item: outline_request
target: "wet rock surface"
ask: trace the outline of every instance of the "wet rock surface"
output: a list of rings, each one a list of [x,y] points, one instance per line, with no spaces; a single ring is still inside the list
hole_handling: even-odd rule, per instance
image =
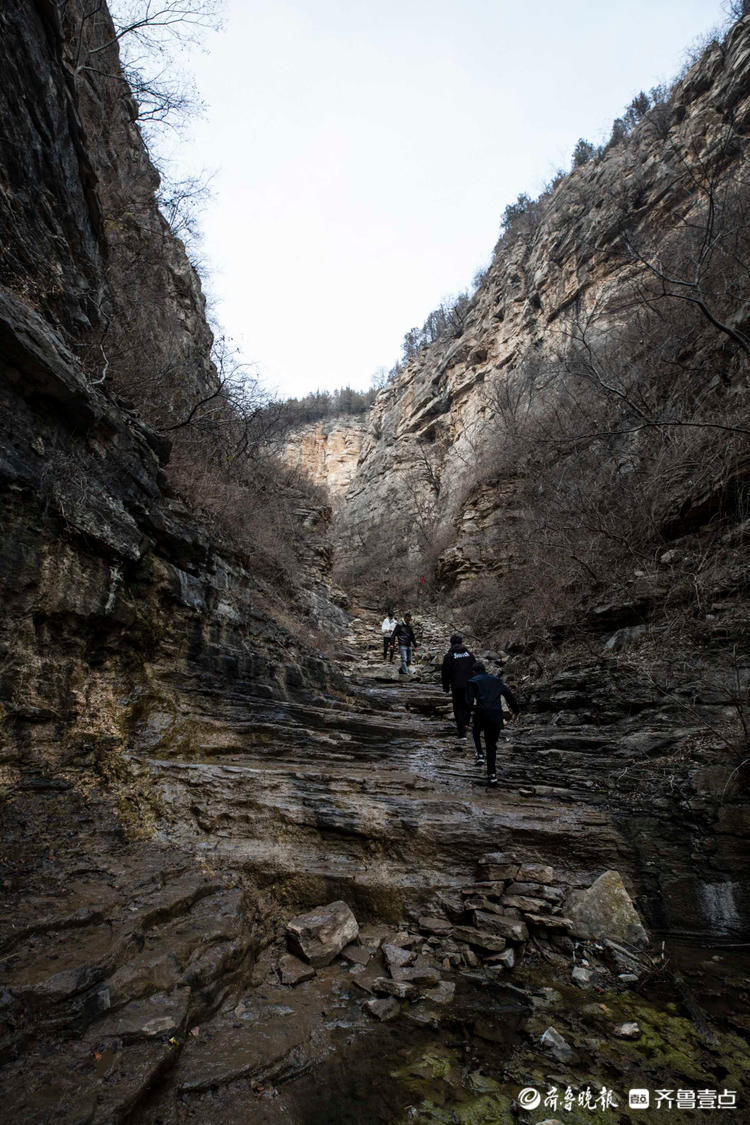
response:
[[[498,762],[499,788],[489,791],[466,743],[457,741],[430,651],[439,652],[443,629],[423,618],[424,654],[406,683],[378,659],[379,639],[357,618],[347,645],[350,697],[307,705],[185,684],[176,718],[190,738],[167,741],[154,717],[133,726],[128,764],[151,794],[157,836],[139,841],[124,833],[120,811],[73,770],[55,785],[19,785],[6,807],[4,872],[10,907],[0,922],[3,1058],[0,1077],[14,1121],[307,1122],[319,1097],[332,1118],[346,1120],[361,1103],[367,1121],[426,1120],[440,1104],[490,1122],[504,1117],[520,1087],[557,1081],[622,1087],[667,1082],[670,1066],[684,1084],[726,1069],[725,1085],[741,1084],[746,1065],[741,953],[698,951],[726,940],[729,913],[702,916],[700,944],[662,955],[658,941],[643,949],[640,930],[665,934],[659,903],[678,913],[670,888],[722,885],[721,856],[734,854],[726,839],[712,851],[710,822],[696,820],[688,773],[667,810],[638,803],[636,825],[610,781],[637,764],[629,717],[595,728],[575,712],[527,711],[520,725],[506,729]],[[332,960],[315,968],[288,951],[289,924],[331,926],[331,903],[341,915]],[[627,936],[607,922],[584,934],[569,903],[598,897],[603,884],[629,904]],[[639,733],[665,736],[669,721],[663,702],[652,724],[639,713]],[[675,846],[690,813],[696,849],[689,858]],[[371,1088],[384,1074],[395,1075],[385,1100]]]

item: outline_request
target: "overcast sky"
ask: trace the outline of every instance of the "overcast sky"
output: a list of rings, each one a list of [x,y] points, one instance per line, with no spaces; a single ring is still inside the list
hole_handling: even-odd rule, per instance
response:
[[[375,368],[395,363],[405,331],[421,322],[443,297],[469,286],[475,273],[489,262],[504,207],[522,192],[536,196],[559,168],[569,168],[571,151],[581,135],[597,143],[607,138],[613,121],[638,91],[672,79],[684,63],[686,47],[723,20],[722,0],[536,0],[309,0],[225,0],[223,30],[205,35],[206,53],[191,54],[188,62],[207,107],[206,117],[193,123],[174,154],[180,172],[214,170],[213,195],[202,220],[215,317],[246,359],[256,363],[267,388],[285,398],[348,384],[365,389]]]

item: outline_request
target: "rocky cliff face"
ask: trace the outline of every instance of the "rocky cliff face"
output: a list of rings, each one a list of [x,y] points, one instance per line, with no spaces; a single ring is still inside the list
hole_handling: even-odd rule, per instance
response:
[[[566,352],[576,330],[587,323],[593,344],[638,322],[632,282],[645,276],[639,253],[649,256],[655,234],[688,226],[699,202],[738,156],[750,130],[750,26],[746,19],[734,28],[724,45],[715,44],[678,84],[669,103],[656,104],[627,138],[566,177],[521,216],[497,246],[494,259],[471,302],[460,334],[424,348],[380,394],[373,406],[356,473],[345,495],[348,526],[365,539],[385,512],[409,508],[414,543],[430,538],[443,553],[437,574],[448,583],[488,571],[504,574],[514,550],[513,464],[485,488],[489,461],[503,461],[501,412],[529,410],[528,400],[501,401],[516,393],[507,381],[525,365],[552,362]],[[704,357],[713,351],[715,371],[726,366],[720,338],[708,341],[712,328],[706,323],[691,333],[682,352]],[[738,328],[747,327],[747,308],[738,308],[732,314]],[[746,387],[744,374],[739,376],[737,389]]]
[[[73,763],[95,765],[99,755],[126,746],[133,706],[143,719],[151,693],[163,710],[181,676],[194,676],[232,685],[252,682],[268,695],[286,695],[285,677],[298,689],[324,684],[328,676],[321,661],[308,655],[272,617],[285,613],[288,624],[307,598],[325,601],[309,583],[324,576],[313,551],[306,578],[297,591],[281,592],[253,572],[250,561],[217,548],[184,506],[167,488],[161,464],[169,449],[155,434],[88,385],[73,357],[40,317],[6,294],[0,306],[4,390],[2,416],[5,534],[2,541],[4,758],[6,782],[28,769],[55,770]],[[300,510],[300,518],[314,524],[321,513]],[[159,668],[166,678],[159,689]]]
[[[11,0],[0,15],[0,62],[4,77],[0,97],[4,205],[0,217],[0,283],[48,321],[74,353],[91,379],[100,379],[127,397],[147,386],[164,401],[166,388],[182,385],[185,402],[215,379],[210,362],[211,335],[199,282],[180,241],[173,237],[155,202],[159,179],[136,125],[137,109],[119,73],[119,56],[107,7],[74,0],[63,5],[44,0],[27,4]]]
[[[113,38],[107,8],[74,2],[61,6],[41,1],[4,7],[0,40],[3,192],[0,312],[3,535],[3,776],[11,784],[26,770],[56,770],[72,764],[101,765],[100,757],[127,745],[133,706],[143,722],[150,693],[168,707],[180,675],[203,676],[223,684],[256,681],[261,691],[273,695],[323,686],[332,674],[287,632],[301,609],[310,624],[340,616],[326,597],[326,514],[299,496],[299,576],[285,592],[263,578],[251,559],[216,544],[170,488],[163,469],[170,456],[169,443],[133,414],[112,389],[138,390],[144,414],[150,416],[149,386],[176,409],[217,382],[209,357],[211,338],[199,283],[180,242],[172,236],[155,203],[157,177],[134,121],[134,107],[118,75],[116,45],[97,50]],[[161,689],[157,667],[166,670]]]
[[[333,500],[339,502],[346,492],[356,473],[363,440],[367,432],[367,421],[365,417],[343,416],[295,429],[284,445],[282,455],[285,461],[294,468],[304,473],[316,484],[328,490]]]
[[[0,42],[7,123],[2,214],[4,288],[0,296],[0,597],[0,780],[4,909],[0,918],[0,1075],[6,1116],[15,1122],[284,1122],[320,1120],[511,1120],[521,1086],[547,1088],[551,1065],[575,1085],[667,1087],[724,1083],[734,1091],[747,1088],[747,969],[741,942],[747,920],[747,810],[730,746],[718,749],[714,734],[742,716],[712,673],[722,650],[736,643],[743,604],[738,584],[702,617],[703,664],[660,682],[647,661],[627,667],[596,652],[552,677],[512,666],[525,717],[500,743],[498,788],[489,788],[455,732],[438,678],[449,622],[416,615],[421,645],[413,676],[382,661],[378,614],[348,622],[327,596],[327,512],[299,495],[298,573],[289,576],[213,538],[167,484],[169,444],[101,383],[107,361],[130,379],[127,358],[159,387],[168,336],[189,396],[212,382],[200,296],[179,244],[169,238],[153,202],[154,178],[125,103],[83,70],[69,34],[90,7],[37,2],[4,6]],[[377,504],[388,519],[415,496],[412,527],[440,531],[424,501],[438,495],[462,530],[454,549],[457,570],[493,555],[514,511],[514,481],[460,491],[457,467],[478,456],[491,411],[481,390],[520,348],[557,330],[566,294],[590,300],[617,277],[576,233],[604,239],[608,223],[587,208],[567,220],[554,203],[533,235],[496,259],[460,340],[426,357],[380,396],[352,479],[360,424],[325,424],[305,432],[301,464],[348,497],[349,517],[365,539]],[[743,121],[744,43],[736,36],[687,81],[691,105],[674,129],[733,107]],[[313,967],[285,951],[289,916],[343,898],[357,914],[341,939]],[[597,606],[591,628],[625,645],[643,602]],[[567,188],[597,176],[620,182],[626,151],[576,173]],[[132,290],[129,269],[163,242],[163,253]],[[108,16],[95,5],[85,34],[108,35]],[[336,663],[321,655],[317,622],[335,642]],[[649,192],[658,207],[659,162]],[[650,949],[636,907],[657,941]],[[546,259],[555,228],[561,251]]]

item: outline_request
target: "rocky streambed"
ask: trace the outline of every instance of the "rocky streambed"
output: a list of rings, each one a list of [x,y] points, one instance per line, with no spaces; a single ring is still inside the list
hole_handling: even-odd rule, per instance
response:
[[[647,1090],[670,1120],[691,1121],[711,1110],[746,1112],[748,975],[742,873],[747,870],[744,801],[723,794],[728,765],[699,750],[704,718],[601,665],[564,674],[542,688],[526,687],[524,716],[500,745],[498,790],[487,790],[466,743],[457,741],[436,669],[445,630],[423,619],[421,657],[407,682],[379,658],[379,638],[357,618],[340,658],[350,693],[291,702],[225,690],[184,674],[169,685],[170,708],[132,699],[130,751],[105,781],[83,772],[24,776],[5,805],[2,866],[6,905],[0,922],[2,1065],[0,1080],[7,1120],[17,1122],[370,1122],[642,1121],[642,1108],[628,1106],[630,1088]],[[342,931],[325,919],[326,952],[299,941],[300,919],[336,902],[347,918]],[[690,758],[679,751],[692,738]]]

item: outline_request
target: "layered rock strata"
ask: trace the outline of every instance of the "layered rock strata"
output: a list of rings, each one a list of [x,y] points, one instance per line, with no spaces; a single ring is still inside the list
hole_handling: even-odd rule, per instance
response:
[[[362,445],[367,431],[367,419],[355,416],[343,416],[295,429],[282,449],[282,455],[286,463],[303,472],[318,485],[328,490],[333,501],[339,502],[355,476]]]
[[[666,1081],[660,1020],[687,1052],[675,1066],[685,1086],[694,1067],[725,1065],[728,1085],[741,1081],[742,959],[731,947],[741,935],[742,802],[729,796],[717,823],[718,792],[728,766],[670,758],[676,744],[712,714],[712,705],[678,728],[673,703],[643,690],[635,711],[615,679],[598,682],[598,701],[609,703],[608,718],[592,720],[568,679],[524,698],[526,718],[501,744],[498,790],[488,790],[463,742],[457,743],[437,677],[439,631],[421,618],[422,656],[409,683],[382,662],[376,630],[360,625],[346,652],[351,702],[320,699],[316,705],[269,699],[246,683],[230,693],[186,681],[171,715],[146,711],[134,729],[127,764],[151,796],[156,839],[128,842],[105,797],[70,771],[51,777],[29,776],[16,786],[5,825],[14,860],[4,866],[11,905],[0,932],[6,993],[4,1089],[19,1123],[53,1112],[59,1120],[178,1120],[181,1105],[208,1121],[304,1121],[316,1089],[326,1086],[333,1117],[376,1096],[352,1091],[353,1074],[366,1083],[405,1060],[443,1052],[456,1035],[490,1083],[486,1111],[499,1112],[533,1076],[547,1073],[547,1050],[565,1051],[568,1080],[590,1082],[601,1070],[585,1065],[589,1037],[601,1040],[609,1080],[647,1085]],[[639,982],[679,968],[681,1016],[632,991]],[[636,1021],[650,1047],[643,1057],[616,1035],[615,1026]],[[398,1081],[385,1120],[396,1120],[413,1099]],[[454,1106],[474,1097],[473,1084],[456,1080],[444,1094]],[[290,929],[307,937],[293,949],[320,966],[313,971],[286,951]],[[627,886],[657,939],[647,951]],[[686,939],[722,950],[717,961],[683,944]],[[513,1065],[509,1048],[521,1026],[526,1031]],[[44,801],[47,831],[30,832]],[[335,944],[318,957],[320,927]],[[731,987],[739,1001],[727,1012],[721,999]],[[377,1037],[381,1020],[391,1029],[388,1045]],[[663,937],[671,944],[668,963],[658,954]],[[598,1002],[589,1011],[583,998],[593,988]],[[643,798],[641,778],[659,792]]]
[[[127,247],[152,246],[165,231],[153,207],[153,180],[124,100],[71,73],[70,40],[60,16],[79,22],[90,9],[41,1],[4,10],[0,51],[19,88],[2,93],[15,130],[7,177],[11,204],[2,216],[7,287],[0,300],[3,537],[0,541],[3,841],[0,869],[6,905],[0,920],[0,1075],[6,1115],[18,1123],[60,1122],[309,1122],[312,1104],[322,1120],[341,1120],[364,1103],[368,1120],[466,1113],[469,1119],[511,1119],[520,1086],[547,1083],[565,1058],[567,1080],[686,1086],[708,1073],[746,1088],[747,974],[740,945],[748,912],[746,805],[732,785],[733,759],[704,744],[706,728],[727,718],[728,701],[702,671],[688,697],[602,659],[520,686],[526,717],[501,746],[498,791],[487,790],[463,744],[456,746],[437,672],[449,626],[421,617],[420,665],[406,682],[380,660],[379,620],[363,620],[336,649],[337,667],[301,638],[294,617],[346,624],[326,596],[326,545],[312,537],[296,586],[279,591],[244,557],[214,543],[165,483],[167,444],[97,383],[109,352],[101,334],[113,308],[159,363],[161,327],[196,352],[189,392],[211,383],[199,297],[175,243],[153,277],[167,296],[151,309],[148,288],[129,297]],[[494,326],[492,350],[450,351],[440,372],[385,391],[361,466],[379,462],[403,489],[403,467],[421,447],[425,474],[436,473],[427,447],[455,437],[450,456],[468,455],[480,377],[585,283],[567,237],[604,236],[606,221],[588,213],[566,226],[558,212],[563,271],[532,245],[523,260],[496,264],[472,314]],[[289,919],[334,900],[357,917],[338,956],[313,971],[286,950]],[[744,57],[737,35],[683,85],[692,105],[725,108],[732,76],[738,126],[744,127]],[[656,938],[669,942],[678,973],[626,944],[625,887]],[[644,606],[635,596],[629,604],[598,606],[595,627],[604,637],[639,625]],[[481,536],[493,510],[488,496],[460,510]],[[108,16],[97,7],[85,31],[108,34]],[[28,191],[29,168],[44,186],[38,214]],[[662,975],[652,995],[635,993],[645,971]],[[528,266],[538,267],[539,309],[529,295]],[[324,512],[302,508],[300,524],[325,525]],[[616,1029],[635,1022],[642,1037],[624,1041]],[[576,176],[616,175],[606,162]],[[717,618],[710,644],[728,640]]]
[[[530,355],[537,364],[567,351],[575,320],[584,323],[593,313],[592,340],[600,341],[635,315],[624,297],[642,268],[622,234],[627,231],[630,244],[649,245],[648,231],[675,231],[705,193],[697,176],[716,184],[750,131],[750,25],[746,18],[736,25],[723,44],[716,43],[676,86],[670,103],[655,105],[622,145],[609,148],[601,157],[572,171],[522,219],[514,236],[503,238],[471,302],[459,333],[422,348],[379,395],[373,405],[356,472],[345,494],[346,535],[356,534],[363,542],[389,512],[410,513],[413,547],[423,524],[435,542],[451,540],[437,572],[446,587],[488,571],[502,575],[512,563],[514,527],[519,515],[514,503],[513,476],[475,486],[504,436],[498,413],[507,377]],[[717,372],[726,366],[718,336],[713,345]],[[691,336],[691,345],[704,359],[712,348]],[[739,309],[731,322],[746,332],[746,311]],[[522,398],[515,406],[522,413],[535,407]],[[698,173],[685,172],[692,160]]]

